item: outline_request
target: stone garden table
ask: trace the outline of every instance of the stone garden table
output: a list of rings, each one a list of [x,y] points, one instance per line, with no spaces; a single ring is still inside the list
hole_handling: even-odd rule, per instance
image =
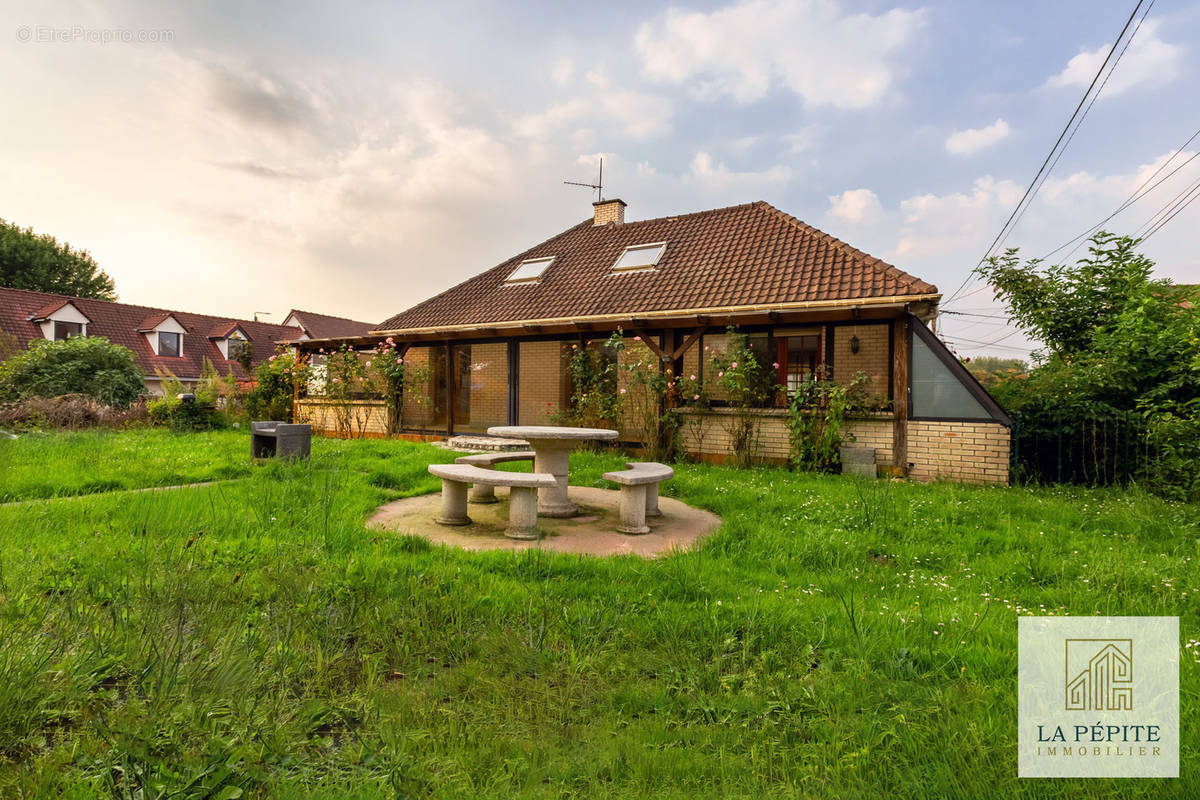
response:
[[[618,438],[617,430],[558,426],[496,426],[488,428],[488,435],[526,440],[535,453],[533,469],[534,473],[549,473],[555,477],[555,486],[538,491],[538,515],[560,518],[574,516],[579,510],[568,498],[568,472],[570,451],[581,444],[590,441],[610,441]]]

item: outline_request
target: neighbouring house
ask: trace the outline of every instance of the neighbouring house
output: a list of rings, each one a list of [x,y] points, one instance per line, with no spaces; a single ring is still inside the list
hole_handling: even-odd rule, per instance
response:
[[[368,333],[377,327],[376,324],[339,317],[292,309],[283,322],[283,326],[297,328],[302,332],[298,339],[302,340],[360,336]]]
[[[148,394],[163,394],[159,372],[175,376],[186,386],[195,385],[207,360],[221,376],[231,373],[240,381],[251,379],[240,363],[239,352],[249,348],[251,370],[274,353],[277,343],[301,338],[303,328],[255,321],[228,318],[0,287],[0,329],[16,339],[17,345],[23,348],[36,338],[59,340],[75,336],[100,336],[130,349],[144,374]]]
[[[941,296],[936,287],[810,226],[764,202],[640,221],[625,221],[625,203],[618,199],[595,202],[593,217],[387,320],[365,336],[306,340],[297,346],[319,359],[323,349],[346,346],[367,350],[388,336],[411,365],[425,367],[426,386],[404,393],[400,414],[389,417],[379,399],[358,398],[361,433],[436,436],[483,432],[495,424],[549,424],[572,396],[567,365],[571,346],[589,346],[622,329],[627,346],[621,358],[652,357],[675,376],[706,378],[707,354],[725,349],[730,326],[747,337],[762,363],[774,365],[778,385],[791,388],[815,373],[847,384],[860,374],[880,401],[876,409],[847,422],[857,446],[874,448],[877,465],[884,473],[979,482],[1008,481],[1010,418],[930,330]],[[686,446],[697,456],[719,459],[731,451],[731,413],[716,393],[712,408],[692,409]],[[782,392],[775,408],[757,409],[762,456],[783,460],[788,455],[787,401]],[[297,401],[297,415],[328,431],[335,428],[329,400],[310,396]]]

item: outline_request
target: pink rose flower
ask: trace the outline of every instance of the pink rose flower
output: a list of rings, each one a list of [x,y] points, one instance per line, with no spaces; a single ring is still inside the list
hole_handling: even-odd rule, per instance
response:
[[[694,400],[698,400],[700,399],[700,395],[699,394],[695,394],[693,397]]]
[[[772,366],[774,369],[778,369],[780,365],[779,362],[773,362]]]
[[[371,367],[372,363],[369,359],[365,362],[365,366],[367,367]]]
[[[338,377],[335,377],[331,379],[334,384],[340,383],[340,379]]]
[[[722,371],[718,373],[718,376],[719,378],[724,376],[724,372]]]
[[[635,336],[634,339],[634,341],[640,342],[641,341],[641,337],[639,336]]]
[[[622,394],[622,395],[626,394],[626,390],[627,389],[624,388],[620,389],[620,394]]]
[[[736,369],[738,366],[737,362],[732,362],[731,367],[731,369]]]
[[[694,374],[690,376],[690,380],[696,381],[695,380],[697,379],[695,374],[694,376]]]

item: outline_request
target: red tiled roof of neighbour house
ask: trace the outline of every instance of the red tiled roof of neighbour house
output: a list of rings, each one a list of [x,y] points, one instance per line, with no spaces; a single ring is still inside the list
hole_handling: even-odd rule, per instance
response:
[[[68,302],[90,320],[86,331],[92,336],[102,336],[131,350],[138,365],[147,376],[153,377],[158,369],[165,370],[182,379],[194,379],[199,377],[205,359],[209,360],[221,375],[231,372],[239,379],[249,378],[238,363],[223,358],[210,332],[240,328],[250,340],[254,365],[270,357],[275,351],[276,342],[294,339],[300,335],[299,329],[275,324],[175,311],[83,298],[75,298],[16,289],[0,288],[0,330],[16,337],[21,347],[27,347],[30,341],[43,338],[41,327],[30,318],[40,314],[50,314]],[[149,330],[171,316],[189,331],[183,342],[183,355],[179,357],[162,357],[155,355],[145,335],[139,329]]]
[[[366,334],[378,326],[374,324],[339,317],[292,309],[284,320],[295,318],[310,338],[319,339],[359,336]]]
[[[56,311],[69,304],[69,300],[64,299],[53,301],[40,308],[31,315],[33,320],[45,320]]]
[[[147,332],[155,330],[161,324],[175,315],[171,311],[153,314],[146,318],[135,327],[135,330],[139,332]],[[193,331],[181,322],[179,323],[190,333]]]
[[[938,288],[761,202],[649,220],[596,226],[590,218],[554,237],[383,322],[377,330],[388,331],[522,321],[581,318],[677,311],[717,310],[777,304],[814,304],[901,297],[937,299]],[[611,268],[627,247],[666,241],[666,249],[654,270],[614,273]],[[506,286],[505,279],[522,261],[550,256],[556,259],[538,281]]]

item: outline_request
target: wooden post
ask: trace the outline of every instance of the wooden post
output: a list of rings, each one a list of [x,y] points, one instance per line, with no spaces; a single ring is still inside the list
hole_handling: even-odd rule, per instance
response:
[[[456,366],[453,361],[453,348],[451,342],[444,344],[445,360],[446,402],[446,414],[447,436],[453,436],[454,420],[454,409],[456,397],[455,386]]]
[[[899,476],[907,473],[907,428],[909,412],[909,373],[908,318],[906,314],[894,320],[892,324],[892,341],[893,363],[892,369],[894,385],[893,399],[894,413],[893,442],[893,468]]]

